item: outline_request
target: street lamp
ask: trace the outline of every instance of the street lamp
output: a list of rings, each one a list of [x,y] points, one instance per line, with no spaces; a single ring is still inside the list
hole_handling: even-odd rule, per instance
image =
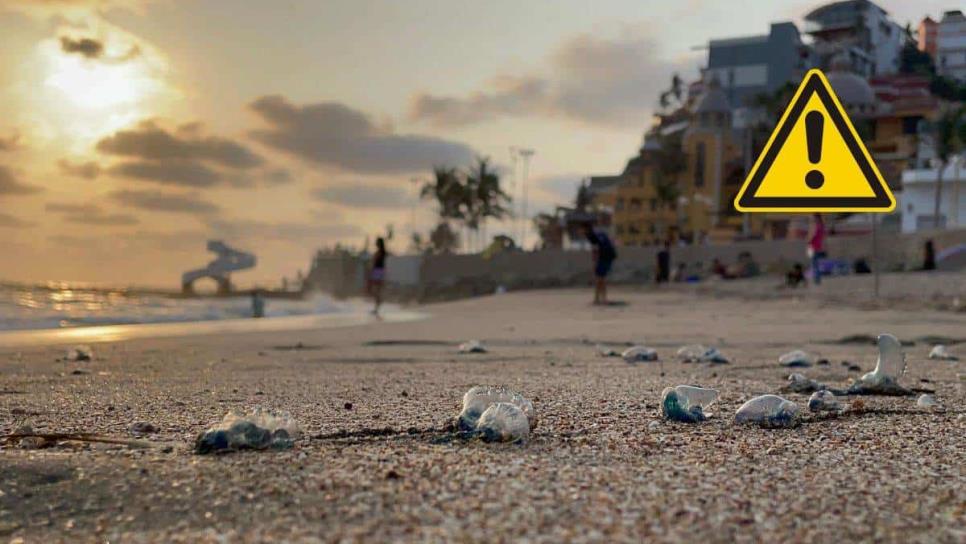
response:
[[[523,224],[521,236],[521,248],[526,248],[527,234],[529,229],[528,212],[528,188],[529,166],[530,161],[536,151],[532,149],[520,149],[519,154],[523,160],[522,191],[522,216]]]
[[[410,178],[410,182],[414,190],[413,198],[411,203],[410,226],[410,239],[414,241],[416,233],[416,206],[419,200],[419,184],[423,181],[422,178],[416,177],[415,176]]]

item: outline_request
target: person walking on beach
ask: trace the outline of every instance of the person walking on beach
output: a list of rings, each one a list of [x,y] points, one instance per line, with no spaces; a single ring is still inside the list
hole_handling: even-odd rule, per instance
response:
[[[382,300],[382,291],[385,279],[386,269],[386,258],[387,256],[384,239],[380,236],[376,241],[376,251],[372,258],[367,283],[368,292],[374,298],[374,306],[372,313],[378,315]]]
[[[590,222],[584,224],[584,232],[588,242],[592,245],[594,266],[595,284],[594,305],[607,305],[607,294],[606,279],[614,261],[617,257],[617,252],[607,234],[601,230],[595,230]]]
[[[807,254],[811,262],[814,286],[821,284],[821,276],[820,263],[826,256],[825,246],[826,228],[821,214],[815,213],[809,228],[807,239],[808,243]]]

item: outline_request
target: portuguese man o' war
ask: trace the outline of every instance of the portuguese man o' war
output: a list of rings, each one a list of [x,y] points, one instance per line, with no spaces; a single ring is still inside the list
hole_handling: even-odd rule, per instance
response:
[[[807,406],[809,411],[814,412],[839,412],[843,410],[842,406],[836,399],[834,394],[827,390],[820,390],[813,393],[809,398]]]
[[[690,344],[679,348],[676,354],[678,359],[684,363],[700,363],[705,362],[719,364],[726,364],[731,361],[715,347],[709,347],[699,344]]]
[[[778,361],[781,366],[788,367],[809,367],[814,365],[818,359],[816,355],[802,350],[795,350],[781,355]]]
[[[799,373],[794,373],[788,376],[788,381],[782,390],[784,391],[804,394],[827,389],[826,385],[815,380],[810,379]]]
[[[798,405],[781,397],[774,395],[762,395],[745,402],[737,411],[735,417],[735,424],[756,424],[765,428],[783,428],[797,426],[800,422],[800,411]]]
[[[664,389],[662,393],[661,410],[662,416],[666,419],[680,422],[691,423],[700,422],[705,420],[712,414],[703,412],[705,408],[715,402],[719,395],[718,390],[684,385],[680,385],[673,388],[669,387]]]
[[[215,453],[251,449],[257,450],[270,449],[285,449],[293,447],[293,442],[301,433],[298,423],[287,414],[274,412],[257,408],[245,414],[228,412],[222,421],[197,436],[195,443],[195,452],[199,454]]]
[[[458,350],[459,354],[484,353],[488,351],[479,340],[470,340],[459,345]]]
[[[657,352],[653,349],[640,345],[636,345],[625,350],[621,355],[625,362],[630,363],[658,361],[658,357]]]
[[[957,361],[958,357],[950,353],[945,345],[941,344],[938,344],[933,347],[928,355],[928,358],[934,360]]]
[[[517,405],[506,402],[498,402],[489,406],[478,419],[476,430],[482,440],[489,442],[524,442],[529,438],[530,426],[527,416]]]
[[[914,394],[910,390],[900,385],[898,381],[906,369],[906,359],[899,340],[891,334],[880,334],[877,340],[879,355],[875,369],[871,372],[867,373],[853,383],[847,390],[848,394],[865,395],[878,395],[901,396]]]
[[[463,396],[463,408],[458,419],[458,429],[463,432],[473,432],[477,430],[479,421],[484,412],[493,405],[499,403],[508,403],[518,407],[526,417],[530,429],[536,428],[537,422],[535,411],[531,401],[519,394],[504,387],[480,386],[474,386]]]

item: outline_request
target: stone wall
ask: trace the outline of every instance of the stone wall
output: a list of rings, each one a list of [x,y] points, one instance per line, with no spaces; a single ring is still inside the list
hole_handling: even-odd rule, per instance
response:
[[[435,255],[389,257],[387,295],[392,299],[430,301],[493,293],[500,286],[509,290],[588,285],[593,278],[590,251],[545,250],[537,252],[518,252],[499,254],[487,259],[479,255]],[[806,264],[806,246],[804,240],[777,240],[773,241],[750,241],[724,245],[674,246],[671,250],[672,268],[683,262],[689,274],[708,275],[712,260],[717,258],[727,265],[735,263],[740,252],[749,251],[764,273],[785,271],[795,262]],[[924,241],[933,238],[938,250],[966,243],[966,229],[907,234],[888,233],[878,236],[878,262],[881,271],[912,270],[922,266]],[[364,293],[364,263],[352,257],[341,256],[317,260],[307,280],[307,286],[343,296],[357,296]],[[611,275],[612,282],[618,284],[643,284],[653,281],[657,247],[621,247]],[[829,237],[828,243],[829,257],[850,262],[862,257],[873,265],[872,236]]]

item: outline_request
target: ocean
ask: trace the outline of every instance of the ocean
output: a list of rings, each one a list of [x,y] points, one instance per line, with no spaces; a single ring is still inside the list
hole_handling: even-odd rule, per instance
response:
[[[184,298],[173,293],[158,291],[127,289],[55,283],[34,286],[0,283],[0,330],[28,330],[110,325],[208,321],[248,318],[252,317],[252,304],[249,296],[207,297]],[[319,293],[299,299],[266,298],[265,303],[265,316],[269,318],[290,316],[358,313],[368,307],[364,301],[338,301]]]

